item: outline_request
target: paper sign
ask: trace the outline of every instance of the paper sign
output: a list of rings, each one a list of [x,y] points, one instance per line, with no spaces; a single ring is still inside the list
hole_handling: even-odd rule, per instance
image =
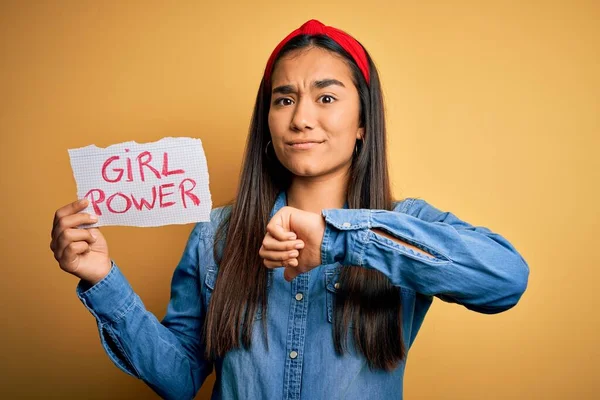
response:
[[[86,198],[91,202],[84,212],[98,215],[98,223],[86,227],[96,226],[119,225],[146,227],[209,221],[212,204],[209,188],[209,178],[206,160],[200,139],[181,137],[168,137],[155,142],[139,144],[133,141],[112,145],[106,148],[99,148],[94,145],[81,148],[68,150],[72,169],[77,185],[77,195],[79,199]]]

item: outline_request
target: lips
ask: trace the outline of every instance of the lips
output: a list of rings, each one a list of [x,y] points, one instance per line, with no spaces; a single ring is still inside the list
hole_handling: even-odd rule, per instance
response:
[[[309,149],[313,148],[324,142],[316,141],[293,141],[288,143],[289,146],[294,149]]]

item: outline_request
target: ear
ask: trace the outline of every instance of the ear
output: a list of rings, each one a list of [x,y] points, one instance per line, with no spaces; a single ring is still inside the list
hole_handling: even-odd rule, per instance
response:
[[[360,127],[357,131],[356,135],[356,139],[359,140],[363,140],[364,138],[364,127]]]

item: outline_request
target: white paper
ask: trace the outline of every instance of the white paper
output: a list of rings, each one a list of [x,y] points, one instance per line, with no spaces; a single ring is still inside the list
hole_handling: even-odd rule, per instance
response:
[[[77,185],[77,195],[78,199],[87,198],[91,203],[84,212],[98,215],[98,223],[86,227],[96,226],[119,225],[146,227],[209,221],[212,202],[209,187],[209,175],[205,156],[200,139],[184,137],[168,137],[155,142],[139,144],[133,141],[111,145],[106,148],[99,148],[94,145],[68,150],[72,169]]]

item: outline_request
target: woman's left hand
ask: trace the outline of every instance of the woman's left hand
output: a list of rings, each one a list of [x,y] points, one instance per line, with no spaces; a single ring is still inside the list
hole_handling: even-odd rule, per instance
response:
[[[259,252],[264,261],[265,266],[269,268],[285,267],[284,278],[289,282],[302,273],[307,272],[321,264],[321,246],[325,228],[325,221],[322,215],[286,206],[280,209],[273,217],[267,225],[267,232]]]

